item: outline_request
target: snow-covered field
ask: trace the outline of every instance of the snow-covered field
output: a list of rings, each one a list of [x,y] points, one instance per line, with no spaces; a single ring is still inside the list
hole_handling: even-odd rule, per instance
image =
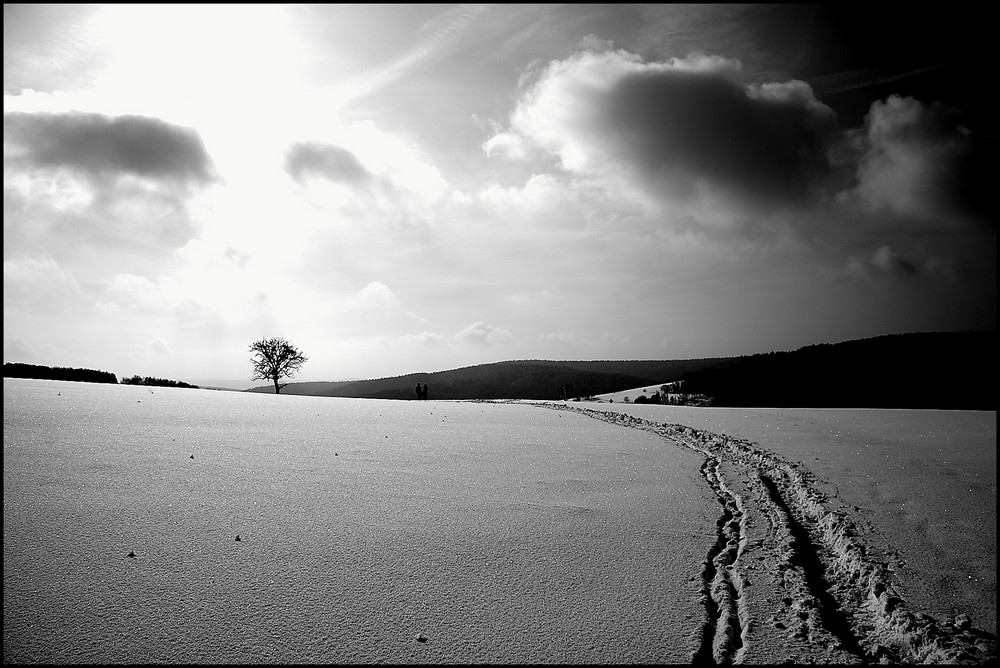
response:
[[[728,662],[906,660],[982,661],[995,656],[995,414],[879,411],[824,414],[599,404],[378,401],[4,379],[4,662],[364,663],[379,662]],[[963,561],[978,580],[944,601],[941,586],[967,573],[939,572]],[[930,429],[936,448],[916,443]]]

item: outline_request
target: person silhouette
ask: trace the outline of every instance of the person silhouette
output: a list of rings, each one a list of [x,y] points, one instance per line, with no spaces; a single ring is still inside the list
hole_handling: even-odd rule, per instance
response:
[[[428,385],[424,383],[422,391],[422,399],[427,400],[428,398]]]
[[[418,382],[415,389],[417,397],[418,400],[423,399],[424,395],[423,390],[420,383]]]

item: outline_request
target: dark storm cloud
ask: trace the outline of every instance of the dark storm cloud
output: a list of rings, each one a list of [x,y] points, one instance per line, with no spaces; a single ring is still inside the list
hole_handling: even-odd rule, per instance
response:
[[[333,182],[352,185],[365,184],[371,181],[373,176],[350,150],[334,145],[311,142],[293,143],[286,155],[285,169],[294,180],[301,183],[309,176],[317,176]]]
[[[598,129],[614,156],[636,166],[650,182],[690,188],[705,182],[759,202],[803,202],[828,175],[827,144],[836,128],[836,118],[829,109],[815,102],[808,88],[788,85],[748,90],[715,73],[660,70],[634,73],[623,78],[598,103]]]
[[[536,82],[524,90],[512,120],[511,133],[502,133],[487,142],[487,152],[537,146],[561,156],[564,167],[574,171],[600,173],[614,169],[640,185],[655,198],[669,200],[725,197],[731,205],[766,210],[789,205],[806,205],[828,189],[833,169],[828,158],[829,147],[838,132],[835,112],[814,97],[811,87],[800,81],[744,85],[735,80],[741,65],[737,61],[699,53],[661,63],[649,63],[627,52],[585,50],[563,61],[551,62]]]
[[[4,115],[5,162],[12,166],[28,169],[65,169],[83,177],[99,181],[129,174],[150,180],[185,186],[207,184],[215,178],[212,162],[198,134],[193,130],[166,123],[160,119],[130,115],[113,117],[94,113],[35,113],[11,112]]]
[[[525,160],[540,154],[558,156],[566,170],[590,176],[612,175],[642,189],[648,197],[671,206],[690,202],[695,217],[713,224],[715,220],[744,221],[738,229],[751,231],[750,220],[767,221],[767,213],[796,209],[803,225],[812,220],[889,214],[902,226],[918,220],[946,227],[995,218],[997,207],[991,193],[991,169],[996,151],[994,136],[970,123],[962,108],[891,95],[870,105],[861,127],[842,128],[835,111],[816,97],[812,86],[800,80],[746,84],[739,82],[740,62],[722,57],[696,53],[666,62],[648,62],[629,52],[587,50],[549,65],[521,89],[509,131],[499,133],[484,144],[486,150]]]

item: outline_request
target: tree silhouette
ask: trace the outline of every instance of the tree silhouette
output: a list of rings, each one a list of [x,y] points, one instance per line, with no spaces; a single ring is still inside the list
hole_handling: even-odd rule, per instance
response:
[[[253,354],[250,360],[253,365],[251,380],[271,380],[274,385],[276,395],[287,383],[279,384],[279,379],[286,377],[292,377],[302,366],[309,359],[286,340],[282,338],[275,337],[262,339],[251,344],[250,350]]]

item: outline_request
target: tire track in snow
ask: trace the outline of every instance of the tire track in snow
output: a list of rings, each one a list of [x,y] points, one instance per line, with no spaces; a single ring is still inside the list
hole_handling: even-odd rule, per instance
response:
[[[771,610],[775,628],[786,629],[786,620],[796,620],[788,647],[803,656],[789,656],[791,662],[806,660],[828,663],[989,663],[996,660],[996,637],[972,626],[965,615],[942,625],[928,615],[912,611],[896,590],[887,564],[871,556],[856,527],[844,513],[827,509],[827,497],[813,485],[814,476],[799,464],[788,461],[753,442],[678,424],[654,422],[615,411],[602,411],[556,403],[530,403],[543,408],[565,410],[615,424],[649,431],[706,456],[701,472],[724,508],[717,525],[718,539],[703,563],[704,599],[707,620],[699,647],[692,656],[692,663],[738,664],[759,637],[765,637],[766,618],[754,617],[746,604],[743,588],[747,583],[737,564],[747,539],[745,523],[746,512],[752,510],[769,520],[773,531],[753,540],[756,550],[778,562],[779,585],[792,594],[781,599],[785,609]],[[744,491],[742,498],[728,487],[722,475],[723,468],[732,471]]]

